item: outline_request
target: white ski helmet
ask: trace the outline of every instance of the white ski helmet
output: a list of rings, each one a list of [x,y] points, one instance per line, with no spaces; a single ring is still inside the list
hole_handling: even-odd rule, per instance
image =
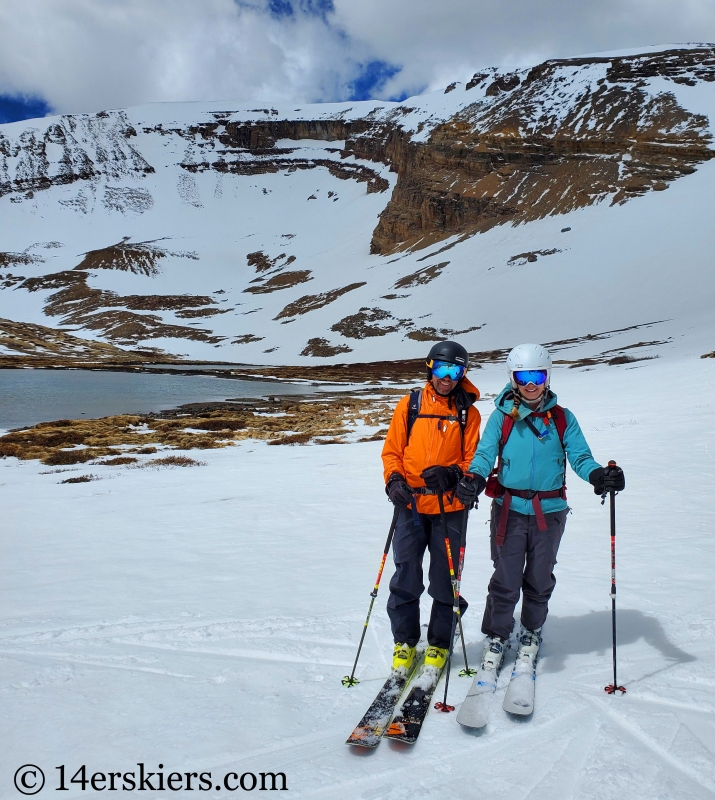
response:
[[[519,370],[546,370],[547,374],[545,385],[548,389],[550,382],[550,376],[552,365],[552,360],[550,355],[544,347],[538,344],[531,343],[521,344],[512,349],[507,358],[506,365],[511,385],[515,391],[518,387],[514,378],[513,373]]]

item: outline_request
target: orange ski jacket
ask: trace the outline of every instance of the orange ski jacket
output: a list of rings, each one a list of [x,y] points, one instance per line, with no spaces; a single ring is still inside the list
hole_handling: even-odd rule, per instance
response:
[[[382,451],[385,483],[395,471],[404,476],[408,485],[413,488],[424,488],[425,484],[420,475],[427,467],[457,465],[466,473],[479,443],[481,416],[474,404],[467,409],[467,420],[463,439],[458,421],[418,417],[415,421],[407,442],[407,423],[410,398],[407,394],[399,402],[394,412]],[[441,396],[428,381],[422,391],[420,415],[456,416],[455,399]],[[440,514],[437,495],[416,495],[417,512],[427,514]],[[445,511],[456,511],[465,508],[460,502],[450,494],[444,495]],[[474,402],[480,397],[479,390],[466,378],[462,378],[461,385]]]

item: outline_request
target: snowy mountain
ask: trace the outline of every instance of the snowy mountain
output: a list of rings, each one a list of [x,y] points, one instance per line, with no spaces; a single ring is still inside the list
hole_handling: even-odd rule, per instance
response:
[[[710,318],[715,277],[711,268],[715,97],[715,46],[686,45],[548,61],[531,68],[484,70],[441,91],[404,101],[256,108],[228,103],[160,104],[88,115],[52,117],[0,126],[0,318],[30,325],[35,338],[39,325],[111,345],[209,360],[285,364],[380,360],[422,356],[429,341],[456,335],[474,351],[500,350],[526,338],[558,343],[571,360],[645,357],[675,348],[697,355],[713,349]],[[16,352],[5,337],[2,352]]]
[[[406,383],[433,338],[455,332],[485,362],[475,377],[483,423],[505,381],[502,349],[524,339],[550,342],[560,364],[552,379],[560,401],[575,412],[599,464],[614,458],[627,474],[626,490],[617,496],[618,676],[628,694],[605,695],[612,676],[610,513],[586,482],[568,474],[569,522],[558,553],[557,581],[541,647],[533,719],[518,722],[501,711],[515,650],[500,674],[487,728],[477,736],[433,708],[417,744],[409,749],[385,741],[367,760],[343,744],[389,673],[393,639],[385,606],[392,563],[389,559],[356,670],[361,684],[347,690],[340,681],[352,669],[393,508],[384,494],[380,432],[394,405],[390,389],[234,404],[232,419],[205,402],[160,417],[61,420],[4,437],[0,634],[0,684],[8,734],[0,751],[0,771],[8,783],[28,769],[29,787],[44,767],[48,791],[66,781],[68,798],[127,784],[120,776],[153,775],[150,784],[236,797],[237,777],[283,775],[294,796],[315,799],[520,797],[526,800],[712,800],[715,786],[715,601],[712,497],[715,422],[708,391],[715,383],[713,318],[715,47],[695,44],[547,62],[530,69],[493,69],[407,102],[254,109],[229,103],[164,105],[0,125],[0,362],[101,363],[185,354],[197,359],[253,362],[247,373]],[[463,623],[470,665],[482,656],[481,606],[492,569],[488,501],[471,511],[461,594],[471,604]],[[458,712],[472,682],[457,677],[464,658],[456,649],[448,695]],[[344,369],[339,362],[402,359]],[[329,395],[339,397],[328,414],[322,403]],[[331,446],[277,447],[307,441]]]

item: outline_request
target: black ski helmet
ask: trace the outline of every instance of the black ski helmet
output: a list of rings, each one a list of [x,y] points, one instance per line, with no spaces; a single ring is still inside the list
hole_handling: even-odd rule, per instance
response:
[[[464,366],[465,372],[469,366],[469,356],[467,350],[461,345],[453,341],[443,341],[432,346],[427,357],[428,375],[428,380],[432,379],[432,371],[429,365],[435,360],[439,360]]]

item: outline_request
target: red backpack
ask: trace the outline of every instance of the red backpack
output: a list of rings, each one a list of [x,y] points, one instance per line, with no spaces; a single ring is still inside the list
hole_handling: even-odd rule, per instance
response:
[[[502,457],[503,450],[512,431],[516,420],[508,414],[504,414],[500,439],[497,464],[488,477],[485,491],[485,495],[491,498],[500,497],[504,494],[504,487],[498,482],[498,474],[501,470],[503,462]],[[547,411],[539,412],[532,411],[531,415],[542,418],[547,431],[551,420],[554,424],[562,447],[564,449],[564,437],[567,424],[564,409],[557,404]],[[539,440],[546,434],[539,432],[526,416],[524,420]],[[564,485],[566,466],[564,463]]]

